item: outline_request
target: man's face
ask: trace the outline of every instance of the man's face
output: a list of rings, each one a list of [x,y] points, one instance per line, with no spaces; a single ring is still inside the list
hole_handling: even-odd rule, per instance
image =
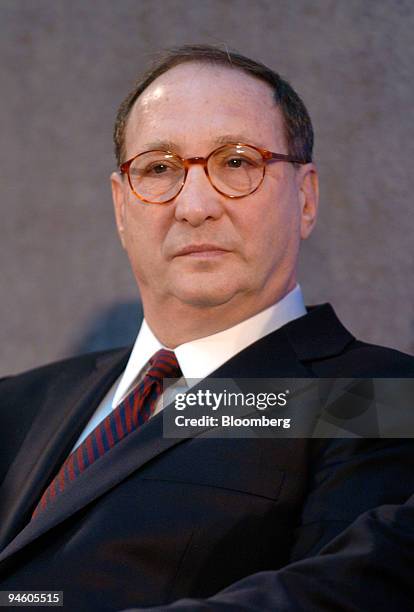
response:
[[[264,181],[255,193],[240,199],[231,199],[215,191],[199,164],[190,167],[184,187],[178,196],[168,204],[146,204],[137,199],[131,191],[126,178],[113,173],[112,183],[118,229],[139,287],[146,315],[152,310],[162,307],[187,306],[198,308],[227,307],[233,309],[237,321],[237,311],[253,314],[265,308],[283,296],[296,282],[295,273],[300,237],[307,237],[315,221],[317,192],[316,175],[311,164],[296,169],[291,163],[268,163]],[[184,158],[207,155],[223,142],[251,144],[274,152],[287,153],[281,113],[277,108],[269,85],[239,70],[191,62],[175,67],[156,79],[137,100],[129,116],[126,132],[126,160],[141,152],[156,148],[159,141],[170,143],[169,148]]]

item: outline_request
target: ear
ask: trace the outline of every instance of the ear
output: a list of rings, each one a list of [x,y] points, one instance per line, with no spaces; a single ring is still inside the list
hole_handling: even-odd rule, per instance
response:
[[[125,215],[126,201],[123,177],[117,172],[113,172],[110,177],[115,216],[118,233],[124,250],[126,248],[125,241]]]
[[[302,165],[298,171],[298,179],[299,197],[301,209],[301,238],[305,239],[309,237],[316,223],[318,210],[319,198],[319,184],[318,173],[316,167],[313,163]]]

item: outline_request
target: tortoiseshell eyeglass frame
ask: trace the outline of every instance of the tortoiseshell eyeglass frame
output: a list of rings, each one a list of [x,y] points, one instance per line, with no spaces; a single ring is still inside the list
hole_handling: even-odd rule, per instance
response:
[[[266,150],[253,145],[238,142],[240,143],[229,143],[222,145],[215,149],[206,157],[193,157],[184,159],[171,151],[165,150],[160,152],[167,154],[172,155],[181,161],[184,171],[183,180],[177,184],[178,190],[173,197],[161,202],[148,200],[143,197],[136,192],[133,186],[130,174],[130,166],[134,160],[143,155],[157,150],[144,151],[134,156],[130,159],[122,163],[119,168],[121,175],[127,175],[129,185],[134,195],[141,201],[145,203],[163,205],[169,203],[177,197],[183,188],[187,177],[188,171],[191,165],[199,164],[203,166],[205,173],[211,185],[217,192],[226,197],[233,199],[240,199],[254,193],[260,186],[263,182],[267,163],[272,162],[285,162],[304,165],[311,162],[302,160],[290,155],[277,153]],[[258,184],[254,189],[247,193],[242,195],[230,195],[217,188],[212,181],[208,171],[208,162],[212,155],[216,154],[220,150],[231,146],[242,147],[253,149],[262,155],[262,176]]]

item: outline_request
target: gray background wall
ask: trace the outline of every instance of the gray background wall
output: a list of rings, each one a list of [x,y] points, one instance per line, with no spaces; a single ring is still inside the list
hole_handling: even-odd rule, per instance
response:
[[[412,238],[414,225],[411,187],[413,168],[413,52],[414,6],[411,1],[383,0],[172,0],[70,0],[4,0],[0,3],[1,129],[0,191],[1,195],[0,375],[16,372],[84,350],[121,345],[133,339],[140,315],[137,290],[114,229],[108,177],[113,165],[111,134],[115,109],[153,53],[161,47],[191,42],[224,43],[273,67],[292,82],[309,107],[316,133],[316,158],[321,173],[322,205],[319,226],[302,250],[301,281],[308,304],[331,300],[346,325],[363,339],[414,352]]]

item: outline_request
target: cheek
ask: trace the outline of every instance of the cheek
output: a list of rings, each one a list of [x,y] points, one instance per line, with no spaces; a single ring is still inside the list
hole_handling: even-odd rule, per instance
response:
[[[244,225],[246,254],[261,260],[261,264],[266,266],[266,261],[270,262],[284,258],[297,251],[300,232],[300,219],[296,202],[290,198],[273,198],[266,201],[272,203],[255,209],[255,214],[246,219]]]
[[[169,226],[165,211],[156,209],[154,210],[143,206],[140,210],[132,207],[126,216],[125,233],[126,247],[131,261],[136,269],[141,268],[150,264],[152,269],[157,268],[163,263],[162,249]]]
[[[135,203],[129,206],[125,219],[126,237],[129,243],[137,245],[144,244],[148,241],[150,241],[154,226],[151,222],[150,216],[141,204],[139,209]]]
[[[151,246],[154,242],[154,239],[151,234],[151,227],[146,224],[144,219],[134,211],[132,211],[126,216],[125,231],[125,243],[129,258],[135,270],[146,264],[147,266],[147,260],[151,251]]]
[[[283,212],[276,202],[275,205],[263,207],[253,216],[249,216],[247,220],[245,231],[248,232],[252,243],[260,250],[267,248],[270,243],[274,243],[275,240],[280,241],[278,240],[286,234],[287,225],[290,221],[289,215]]]

